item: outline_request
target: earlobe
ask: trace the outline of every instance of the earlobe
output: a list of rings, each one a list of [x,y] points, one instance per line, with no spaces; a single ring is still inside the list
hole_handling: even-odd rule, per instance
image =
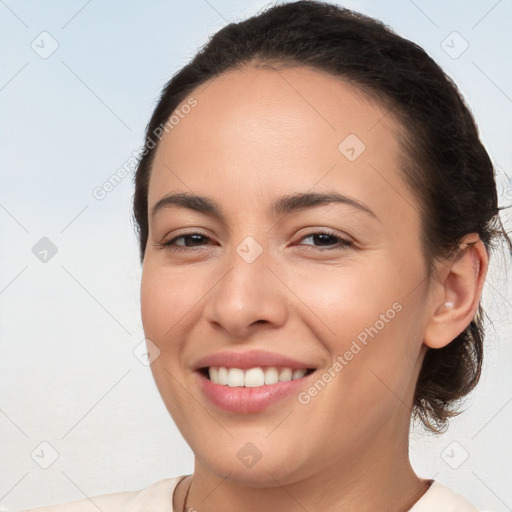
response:
[[[432,312],[425,328],[423,343],[430,348],[441,348],[447,345],[461,333],[472,321],[477,311],[488,268],[488,255],[484,245],[476,232],[467,236],[460,245],[459,251],[455,258],[445,261],[440,265],[444,268],[437,274],[444,276],[442,282],[438,283],[438,301],[432,305]]]

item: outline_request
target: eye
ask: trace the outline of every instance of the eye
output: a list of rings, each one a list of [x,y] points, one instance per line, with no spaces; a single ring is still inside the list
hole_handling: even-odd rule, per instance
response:
[[[303,244],[298,245],[309,245],[318,248],[322,251],[323,250],[331,250],[351,247],[355,244],[353,242],[342,238],[335,233],[328,230],[311,233],[299,239],[300,240],[305,240],[310,239],[314,242],[318,242],[325,245]]]
[[[168,241],[158,244],[159,247],[174,251],[185,251],[193,247],[201,247],[205,240],[210,240],[209,237],[201,233],[195,232],[191,233],[185,233],[175,237]],[[177,244],[176,242],[182,240],[186,243],[182,244]]]

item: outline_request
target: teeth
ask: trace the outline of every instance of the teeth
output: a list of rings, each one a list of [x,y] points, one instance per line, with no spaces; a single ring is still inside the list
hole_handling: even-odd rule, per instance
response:
[[[243,383],[240,385],[245,385],[245,387],[254,387],[263,386],[265,382],[265,374],[261,368],[251,368],[245,372],[245,378],[241,378]],[[235,369],[231,369],[230,372],[234,370]],[[237,370],[240,371],[242,370]]]
[[[215,367],[210,367],[209,370],[209,375],[211,380],[215,382],[219,382],[219,368]]]
[[[275,367],[271,367],[267,369],[265,373],[264,384],[269,385],[279,382],[279,375],[277,370]]]
[[[230,368],[228,371],[228,386],[233,387],[245,386],[244,385],[244,374],[243,370],[236,368]]]
[[[284,368],[280,371],[279,376],[279,381],[282,382],[287,382],[292,380],[293,371],[289,368]]]
[[[227,385],[228,383],[228,372],[226,368],[221,366],[218,370],[218,384]],[[210,378],[212,378],[212,376],[210,373]]]
[[[269,367],[265,369],[257,367],[246,370],[237,368],[215,367],[209,367],[208,371],[211,381],[216,384],[226,385],[230,387],[257,387],[274,384],[278,382],[286,382],[304,377],[307,372],[307,369],[297,369]]]
[[[298,369],[293,372],[292,380],[300,379],[300,378],[304,377],[307,372],[307,370],[303,369]]]

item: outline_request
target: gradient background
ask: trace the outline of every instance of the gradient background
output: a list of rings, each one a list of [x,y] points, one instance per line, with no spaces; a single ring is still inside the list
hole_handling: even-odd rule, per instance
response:
[[[189,60],[210,35],[230,21],[243,19],[267,5],[266,1],[205,0],[129,2],[0,0],[0,125],[2,141],[0,203],[1,252],[0,257],[0,506],[12,510],[144,487],[160,479],[193,472],[193,457],[161,401],[148,368],[138,357],[144,351],[139,299],[140,265],[131,216],[132,179],[129,175],[101,201],[92,196],[94,188],[102,185],[142,145],[144,130],[163,84]],[[512,76],[511,1],[352,0],[337,3],[381,19],[403,36],[421,45],[458,84],[478,122],[482,140],[497,167],[501,206],[512,204]],[[467,400],[468,411],[453,421],[447,434],[438,437],[411,432],[411,458],[419,476],[437,479],[469,498],[478,508],[500,512],[512,510],[512,445],[510,438],[512,418],[511,326],[512,300],[507,272],[510,266],[499,250],[493,255],[483,303],[494,325],[488,324],[484,373],[477,391]],[[47,236],[58,251],[42,262],[33,249],[42,239]]]

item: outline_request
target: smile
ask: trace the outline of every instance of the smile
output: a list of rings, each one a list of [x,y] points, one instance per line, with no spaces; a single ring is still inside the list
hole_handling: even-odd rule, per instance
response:
[[[215,384],[232,387],[258,387],[272,385],[281,382],[287,382],[299,379],[312,372],[312,369],[294,369],[286,367],[279,368],[277,367],[257,367],[246,369],[211,366],[203,370],[210,380]]]

